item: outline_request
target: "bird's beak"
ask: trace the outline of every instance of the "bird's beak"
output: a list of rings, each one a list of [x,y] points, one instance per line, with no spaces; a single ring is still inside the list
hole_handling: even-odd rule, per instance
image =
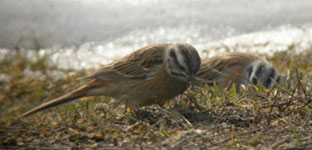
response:
[[[191,86],[192,91],[194,87],[195,79],[196,75],[195,74],[191,74],[190,77],[189,82]]]

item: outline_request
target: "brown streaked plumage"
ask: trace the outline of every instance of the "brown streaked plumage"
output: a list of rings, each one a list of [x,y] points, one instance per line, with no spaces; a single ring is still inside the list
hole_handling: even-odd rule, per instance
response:
[[[40,111],[63,104],[76,99],[87,96],[100,96],[100,95],[112,97],[116,99],[121,99],[122,102],[134,107],[140,107],[166,101],[180,94],[192,84],[201,65],[201,61],[197,51],[194,47],[188,44],[159,44],[157,45],[153,45],[142,48],[112,63],[105,66],[89,76],[85,77],[85,79],[90,79],[90,82],[71,92],[65,95],[42,104],[35,108],[23,114],[20,118],[24,118]]]
[[[260,81],[264,86],[268,88],[272,88],[276,82],[279,82],[280,78],[279,74],[276,70],[265,58],[255,55],[246,53],[234,52],[229,52],[210,58],[203,59],[202,65],[197,78],[201,84],[206,83],[211,86],[215,82],[219,87],[224,88],[230,88],[234,82],[239,92],[240,85],[244,85],[247,86],[251,84],[258,85]]]

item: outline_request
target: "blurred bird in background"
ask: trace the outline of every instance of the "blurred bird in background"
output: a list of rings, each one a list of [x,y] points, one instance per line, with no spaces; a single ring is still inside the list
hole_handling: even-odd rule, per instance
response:
[[[245,86],[254,85],[258,86],[261,84],[267,88],[273,88],[276,83],[279,83],[281,78],[277,70],[263,57],[252,54],[236,52],[230,52],[208,58],[202,60],[202,65],[198,74],[197,79],[197,85],[207,85],[211,86],[215,83],[222,89],[226,88],[227,89],[231,88],[234,83],[238,92],[239,92],[241,85]]]

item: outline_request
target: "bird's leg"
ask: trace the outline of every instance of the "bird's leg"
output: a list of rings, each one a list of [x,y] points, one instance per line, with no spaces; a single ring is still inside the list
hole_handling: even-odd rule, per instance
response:
[[[125,104],[125,108],[124,113],[125,115],[128,111],[127,112],[129,104],[127,99],[125,100],[126,101]],[[131,109],[130,106],[129,108]]]

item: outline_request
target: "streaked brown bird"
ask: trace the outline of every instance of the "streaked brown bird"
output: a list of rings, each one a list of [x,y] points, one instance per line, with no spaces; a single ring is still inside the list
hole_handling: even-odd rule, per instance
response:
[[[225,53],[214,57],[203,59],[202,65],[198,74],[198,79],[201,85],[205,84],[205,83],[211,86],[214,82],[221,88],[231,88],[234,82],[239,93],[239,87],[242,85],[247,86],[253,84],[259,87],[260,81],[264,87],[269,88],[273,88],[276,83],[280,82],[280,76],[276,69],[263,57],[257,55],[245,53],[235,52],[228,52],[230,53]]]
[[[182,93],[191,85],[193,85],[196,76],[201,64],[201,60],[197,51],[194,47],[188,44],[160,44],[156,45],[153,45],[142,48],[126,56],[121,59],[109,64],[98,70],[93,74],[84,78],[92,80],[90,82],[71,92],[65,95],[42,104],[23,114],[20,118],[25,118],[38,112],[75,100],[82,97],[91,96],[106,96],[118,99],[123,103],[135,108],[148,105],[164,102]]]

